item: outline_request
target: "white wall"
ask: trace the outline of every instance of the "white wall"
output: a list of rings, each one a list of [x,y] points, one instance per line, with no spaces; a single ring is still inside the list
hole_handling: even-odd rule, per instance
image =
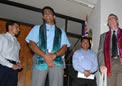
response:
[[[93,44],[91,48],[93,50],[94,50],[96,53],[98,49],[97,49],[99,41],[100,27],[101,22],[100,24],[101,21],[100,20],[101,15],[100,12],[100,0],[98,0],[98,1],[95,7],[92,12],[88,17],[88,29],[92,29],[92,36]]]
[[[112,13],[116,14],[118,16],[120,24],[119,24],[121,28],[122,26],[122,12],[121,10],[122,6],[121,2],[122,4],[122,0],[98,0],[97,4],[96,5],[94,10],[93,8],[93,10],[90,14],[88,18],[88,29],[90,29],[90,27],[93,31],[93,44],[92,49],[96,52],[97,52],[99,43],[100,34],[101,34],[109,30],[107,24],[107,19],[109,14]]]
[[[101,32],[99,33],[101,33],[105,32],[109,30],[107,24],[106,26],[107,22],[107,19],[109,14],[112,13],[116,14],[118,16],[120,23],[120,28],[122,25],[122,9],[121,11],[122,5],[122,0],[101,0]]]

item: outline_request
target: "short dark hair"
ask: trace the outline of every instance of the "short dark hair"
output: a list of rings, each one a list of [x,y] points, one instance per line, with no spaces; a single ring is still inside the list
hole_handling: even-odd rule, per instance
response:
[[[90,38],[86,37],[81,37],[81,44],[84,39],[88,40],[89,46],[89,50],[91,46],[90,42]]]
[[[109,13],[108,19],[110,16],[114,16],[116,19],[117,21],[118,19],[117,15],[116,15],[112,13],[110,15]]]
[[[15,21],[8,21],[6,24],[6,30],[8,33],[9,25],[11,25],[18,24],[19,26],[19,23]]]
[[[117,21],[118,19],[117,15],[116,15],[112,13],[110,15],[109,13],[108,19],[110,16],[114,16],[116,19]],[[107,24],[108,26],[110,25],[108,24]],[[119,22],[118,25],[119,27]]]
[[[46,6],[42,9],[42,13],[44,16],[44,10],[47,9],[51,10],[54,16],[55,14],[55,13],[53,9],[53,8],[50,7],[50,6]]]

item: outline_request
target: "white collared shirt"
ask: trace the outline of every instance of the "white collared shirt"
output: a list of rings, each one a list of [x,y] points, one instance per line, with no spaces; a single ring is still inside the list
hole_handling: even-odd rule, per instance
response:
[[[19,61],[19,57],[20,45],[19,43],[16,38],[17,37],[12,36],[11,34],[7,32],[8,33],[2,34],[0,34],[0,64],[4,66],[10,67],[10,68],[14,65],[10,63],[7,59],[12,60],[17,62],[21,62]]]
[[[111,37],[113,35],[113,31],[115,31],[115,34],[117,38],[117,33],[118,29],[115,30],[111,30]]]

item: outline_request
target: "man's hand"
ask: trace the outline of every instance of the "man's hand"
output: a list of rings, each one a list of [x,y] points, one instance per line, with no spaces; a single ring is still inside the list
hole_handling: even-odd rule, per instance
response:
[[[100,66],[100,70],[103,74],[107,69],[106,66],[102,65]]]
[[[83,72],[86,77],[88,77],[91,73],[91,71],[87,70],[86,70]]]
[[[20,64],[13,64],[12,69],[15,70],[23,68],[22,67],[22,65]]]
[[[53,61],[56,57],[56,54],[49,53],[48,55],[52,58]]]
[[[54,65],[53,60],[51,56],[54,56],[51,54],[47,54],[45,55],[44,56],[45,62],[47,63],[49,67],[54,67]]]

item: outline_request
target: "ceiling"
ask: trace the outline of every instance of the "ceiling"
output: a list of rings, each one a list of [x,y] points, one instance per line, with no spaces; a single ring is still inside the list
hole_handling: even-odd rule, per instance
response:
[[[54,8],[55,12],[60,14],[68,16],[79,19],[84,20],[85,20],[86,16],[90,14],[90,13],[94,8],[94,7],[97,2],[97,0],[5,0],[8,1],[15,2],[26,5],[42,9],[45,6],[52,6],[50,7]],[[39,12],[35,12],[31,10],[29,10],[22,8],[17,7],[8,5],[6,4],[0,3],[0,17],[8,19],[10,19],[19,21],[31,24],[40,24],[41,21],[42,23],[41,14]]]
[[[42,19],[42,14],[40,13],[41,9],[45,6],[50,6],[54,9],[56,13],[61,15],[69,20],[68,22],[66,33],[67,31],[67,34],[70,33],[70,36],[68,36],[69,42],[70,40],[71,48],[76,44],[79,39],[74,38],[70,37],[72,32],[74,36],[81,36],[82,31],[81,26],[82,28],[81,21],[82,21],[86,20],[86,16],[90,14],[90,13],[94,8],[97,2],[97,0],[4,0],[1,3],[1,0],[0,1],[0,18],[9,19],[9,20],[13,20],[25,23],[34,25],[39,24],[41,24],[43,22]],[[65,26],[66,20],[57,16],[56,18],[56,22],[57,26],[63,29],[65,29],[66,25]],[[71,21],[67,18],[69,18],[77,20],[81,20],[78,23]],[[6,1],[7,3],[6,5]]]

